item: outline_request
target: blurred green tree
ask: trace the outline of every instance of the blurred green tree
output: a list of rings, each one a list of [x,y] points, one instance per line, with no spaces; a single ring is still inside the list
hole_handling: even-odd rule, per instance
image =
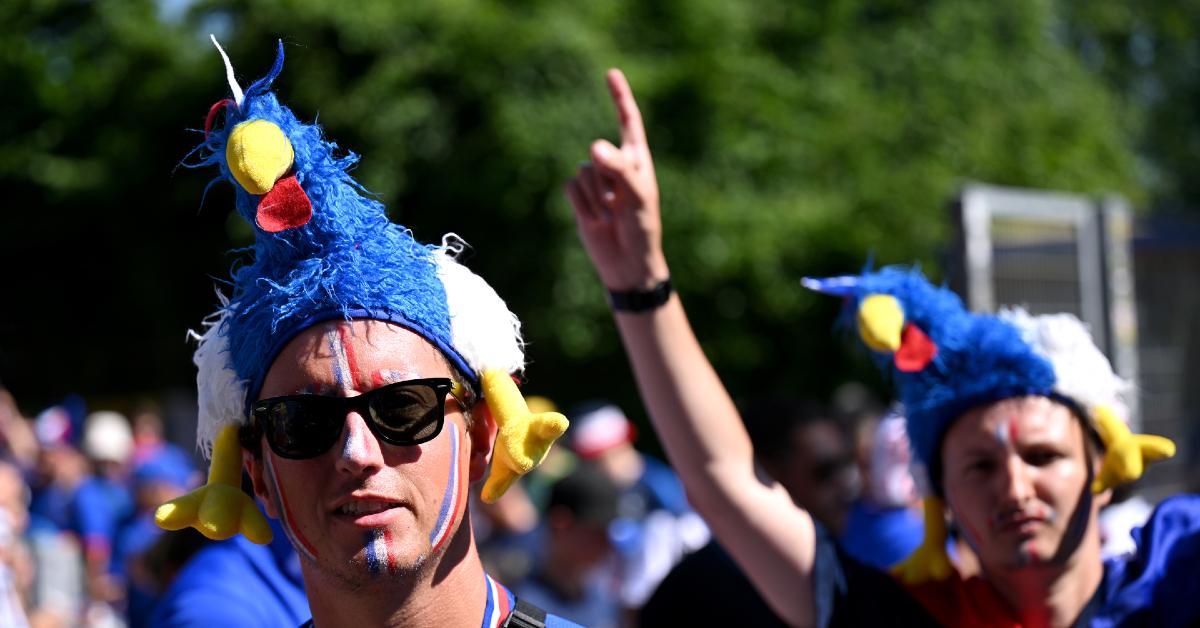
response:
[[[1200,180],[1193,174],[1200,170],[1200,2],[1193,0],[1153,0],[1145,2],[1067,0],[1062,3],[1062,33],[1087,67],[1104,78],[1128,119],[1137,122],[1138,180],[1147,191],[1149,200],[1156,209],[1196,212],[1200,209]]]
[[[801,275],[851,272],[867,262],[922,262],[934,271],[950,230],[944,203],[964,179],[1093,193],[1118,192],[1143,201],[1135,169],[1134,132],[1120,101],[1086,65],[1061,27],[1060,5],[1049,0],[813,3],[705,0],[504,3],[484,0],[364,0],[351,5],[311,0],[244,3],[218,0],[194,3],[180,19],[164,19],[150,2],[124,3],[117,21],[105,3],[28,3],[0,28],[12,39],[47,30],[53,34],[4,52],[3,85],[19,97],[21,123],[6,119],[0,163],[4,186],[47,216],[32,234],[75,238],[77,247],[104,235],[104,255],[119,255],[105,283],[122,284],[119,307],[105,294],[91,294],[94,336],[77,339],[81,351],[100,351],[127,374],[144,355],[129,355],[105,330],[119,318],[130,336],[145,326],[145,351],[160,369],[133,383],[93,369],[76,375],[98,391],[175,384],[189,369],[179,330],[194,324],[213,304],[204,273],[223,278],[232,259],[219,251],[249,242],[249,231],[228,219],[232,195],[225,185],[213,187],[199,216],[194,210],[211,173],[168,170],[200,137],[184,134],[226,90],[219,59],[201,37],[217,31],[244,84],[268,70],[276,37],[286,42],[287,63],[274,89],[301,118],[319,118],[331,139],[365,156],[356,176],[424,241],[454,231],[476,247],[468,264],[492,282],[526,323],[532,390],[566,402],[602,395],[639,408],[599,286],[576,239],[561,187],[596,137],[615,139],[616,123],[602,79],[607,66],[626,69],[644,113],[662,187],[668,257],[700,337],[736,395],[779,389],[824,396],[838,380],[870,370],[829,333],[838,303],[800,290]],[[37,175],[25,155],[37,153],[67,173]],[[2,346],[9,350],[15,329],[6,324]],[[17,378],[11,357],[0,377]],[[83,11],[73,22],[58,14]]]

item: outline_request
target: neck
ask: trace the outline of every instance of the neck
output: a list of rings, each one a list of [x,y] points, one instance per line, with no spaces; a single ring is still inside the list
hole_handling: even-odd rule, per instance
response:
[[[1060,563],[1046,563],[1015,568],[984,569],[989,582],[1019,620],[1021,625],[1028,628],[1072,626],[1099,586],[1103,576],[1099,536],[1095,517],[1093,516],[1077,550],[1069,555]]]
[[[421,627],[444,626],[478,626],[482,624],[487,595],[485,575],[473,538],[468,516],[464,516],[460,525],[441,553],[425,563],[414,573],[398,577],[381,576],[378,582],[352,583],[322,571],[306,560],[302,566],[306,588],[315,628],[361,628],[365,626],[408,626]]]

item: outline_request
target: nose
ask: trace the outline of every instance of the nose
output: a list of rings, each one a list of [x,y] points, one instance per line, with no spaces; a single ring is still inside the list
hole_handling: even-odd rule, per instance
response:
[[[1032,477],[1032,471],[1022,458],[1018,455],[1012,454],[1007,457],[1003,472],[999,474],[1003,483],[1002,494],[1007,506],[1021,507],[1034,497],[1034,493]]]
[[[342,449],[338,453],[336,468],[341,472],[349,473],[355,475],[368,474],[378,470],[384,465],[383,454],[381,445],[375,436],[369,429],[363,417],[357,412],[351,412],[347,415],[340,445]]]

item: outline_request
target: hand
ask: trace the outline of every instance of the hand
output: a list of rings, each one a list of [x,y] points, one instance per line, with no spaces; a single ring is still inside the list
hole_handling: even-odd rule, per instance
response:
[[[661,226],[658,185],[640,113],[626,78],[620,70],[612,69],[607,74],[607,83],[620,120],[621,144],[619,148],[604,140],[595,140],[590,147],[591,160],[581,165],[576,175],[566,183],[565,192],[573,207],[580,236],[602,281],[610,291],[647,290],[670,276],[661,246]]]

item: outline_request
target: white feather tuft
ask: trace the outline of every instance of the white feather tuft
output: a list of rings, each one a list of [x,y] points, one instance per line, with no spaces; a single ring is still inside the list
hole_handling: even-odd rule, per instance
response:
[[[197,380],[198,406],[197,444],[206,459],[211,459],[213,443],[222,428],[230,424],[241,424],[245,422],[244,402],[247,394],[247,384],[237,376],[231,365],[227,337],[224,332],[222,323],[229,307],[229,299],[217,291],[222,306],[202,322],[203,335],[190,331],[189,336],[199,341],[193,360],[198,368]]]
[[[1099,405],[1109,406],[1122,420],[1129,422],[1128,408],[1122,397],[1131,390],[1131,385],[1114,372],[1109,361],[1095,345],[1085,324],[1072,314],[1056,314],[1033,316],[1022,308],[1001,310],[999,316],[1017,327],[1026,341],[1052,363],[1056,375],[1055,391],[1077,402],[1086,412]]]
[[[216,46],[225,66],[227,79],[236,105],[240,108],[244,99],[243,93],[236,79],[232,65],[227,55],[213,34],[210,34],[211,41]]]
[[[489,284],[454,259],[466,249],[466,243],[453,233],[443,237],[442,247],[435,253],[439,276],[445,289],[450,319],[453,345],[478,374],[487,369],[501,369],[509,373],[520,373],[524,367],[524,344],[521,337],[519,321]]]

